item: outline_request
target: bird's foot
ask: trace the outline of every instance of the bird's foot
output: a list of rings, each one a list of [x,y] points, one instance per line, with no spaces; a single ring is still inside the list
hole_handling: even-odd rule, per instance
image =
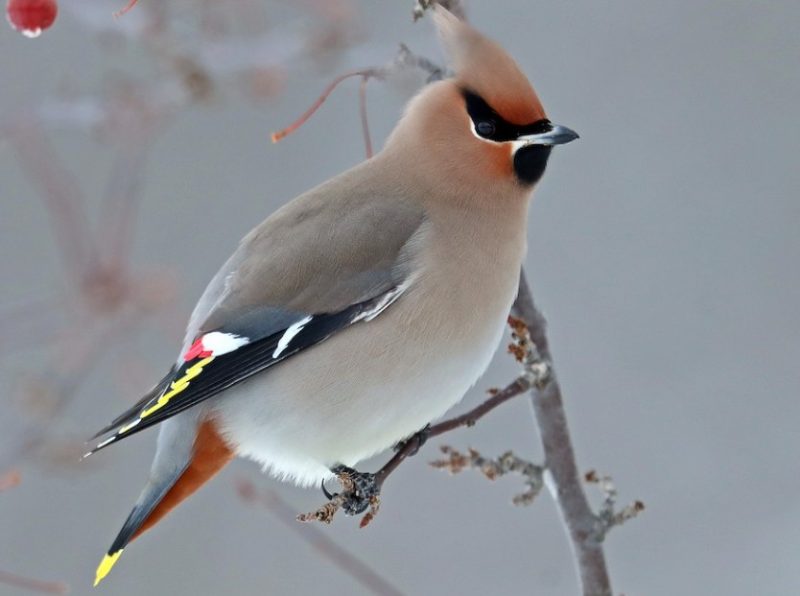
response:
[[[351,516],[358,515],[366,511],[370,506],[374,507],[380,493],[380,487],[375,474],[360,472],[343,465],[338,465],[330,470],[338,477],[343,489],[342,493],[330,494],[323,485],[323,492],[330,501],[338,500],[341,508],[346,514]]]
[[[397,443],[394,448],[395,452],[399,452],[409,448],[409,450],[406,454],[408,457],[416,455],[424,444],[426,443],[430,435],[431,425],[429,424],[420,430],[406,439]]]
[[[360,527],[364,527],[370,523],[378,512],[380,504],[381,478],[379,474],[363,473],[342,465],[338,465],[330,469],[337,477],[343,488],[342,493],[330,493],[323,482],[321,488],[329,502],[312,512],[297,516],[298,521],[305,522],[316,521],[330,524],[335,514],[340,510],[344,511],[346,515],[353,516],[365,513],[360,522]]]

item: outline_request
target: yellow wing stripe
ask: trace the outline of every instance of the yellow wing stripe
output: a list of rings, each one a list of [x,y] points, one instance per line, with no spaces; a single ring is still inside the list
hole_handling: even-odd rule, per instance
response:
[[[105,555],[98,567],[96,571],[96,576],[94,582],[94,587],[97,587],[100,582],[107,576],[111,569],[122,554],[123,548],[113,553]]]
[[[202,373],[204,367],[215,359],[212,355],[198,362],[186,370],[184,376],[177,380],[172,382],[170,386],[170,390],[163,394],[154,405],[142,411],[139,418],[143,419],[149,416],[169,403],[172,398],[185,390],[188,386],[190,381]]]

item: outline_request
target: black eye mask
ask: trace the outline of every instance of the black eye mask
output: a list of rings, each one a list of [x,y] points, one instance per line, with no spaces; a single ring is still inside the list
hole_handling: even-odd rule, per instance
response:
[[[522,125],[513,124],[505,120],[478,95],[468,90],[462,90],[466,103],[467,111],[473,123],[476,132],[479,136],[495,142],[502,142],[513,141],[524,135],[539,134],[552,130],[552,123],[546,119],[539,120],[533,123]]]

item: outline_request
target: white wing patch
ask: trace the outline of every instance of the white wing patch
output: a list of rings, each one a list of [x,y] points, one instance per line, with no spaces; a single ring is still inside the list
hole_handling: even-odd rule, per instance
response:
[[[371,308],[360,313],[351,319],[350,324],[352,324],[363,320],[369,322],[378,316],[400,296],[408,286],[408,284],[404,284],[393,289],[380,298]],[[291,325],[286,330],[281,337],[276,348],[272,354],[272,358],[278,358],[289,346],[292,341],[314,317],[309,315]]]
[[[284,332],[279,341],[277,346],[272,355],[272,358],[278,358],[286,349],[291,341],[313,318],[312,316],[307,316],[293,324]]]
[[[229,353],[249,343],[249,338],[233,334],[214,331],[203,335],[202,340],[202,344],[206,351],[210,351],[214,356],[218,356]]]

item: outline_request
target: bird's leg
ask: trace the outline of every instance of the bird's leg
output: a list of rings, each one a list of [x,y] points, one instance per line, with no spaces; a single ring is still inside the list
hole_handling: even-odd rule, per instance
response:
[[[394,450],[397,452],[408,450],[405,454],[407,456],[413,456],[417,454],[422,446],[426,443],[430,435],[431,425],[429,424],[423,428],[404,440],[399,442],[395,445]]]
[[[328,491],[323,480],[321,488],[329,503],[315,511],[298,517],[302,521],[310,521],[314,520],[329,523],[336,511],[341,508],[348,516],[358,515],[368,510],[361,522],[361,527],[368,525],[377,513],[380,503],[379,497],[384,480],[405,458],[416,454],[430,436],[431,426],[427,426],[395,446],[395,455],[378,473],[363,473],[343,465],[335,465],[330,471],[338,477],[343,489],[341,493],[332,493]]]
[[[338,465],[330,469],[332,473],[336,475],[342,484],[343,490],[342,494],[336,493],[332,494],[328,492],[323,483],[322,489],[326,497],[330,500],[339,499],[342,510],[349,516],[362,514],[370,506],[374,507],[380,492],[380,485],[375,474],[359,472],[344,465]]]

